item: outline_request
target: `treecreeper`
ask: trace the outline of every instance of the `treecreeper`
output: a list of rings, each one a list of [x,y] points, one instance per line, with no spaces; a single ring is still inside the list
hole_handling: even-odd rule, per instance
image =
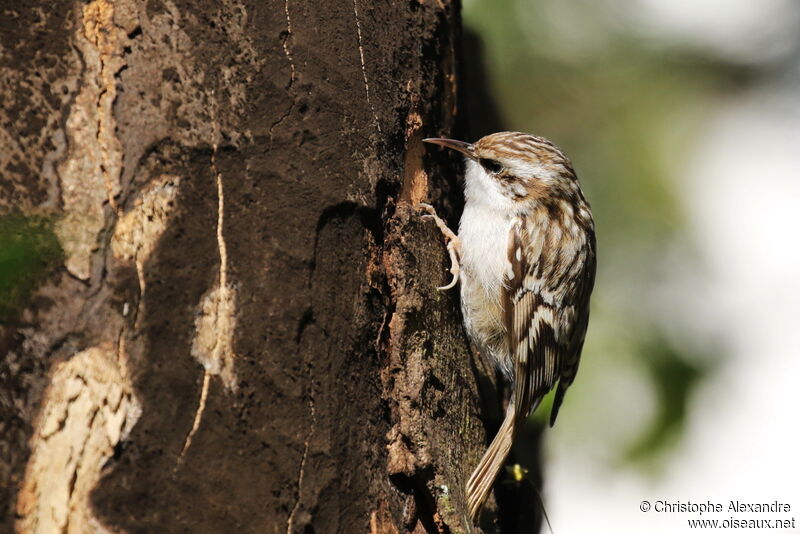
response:
[[[589,319],[589,303],[596,272],[596,246],[593,217],[569,158],[550,141],[541,137],[517,132],[498,132],[471,143],[438,137],[424,140],[459,152],[466,157],[464,188],[465,205],[456,236],[429,204],[421,204],[426,216],[434,220],[446,238],[451,263],[452,282],[438,289],[450,289],[460,282],[461,306],[465,329],[475,349],[489,357],[510,384],[512,391],[501,427],[467,482],[467,500],[470,516],[475,521],[507,457],[519,429],[549,391],[557,386],[549,421],[553,426],[566,392],[575,379]]]

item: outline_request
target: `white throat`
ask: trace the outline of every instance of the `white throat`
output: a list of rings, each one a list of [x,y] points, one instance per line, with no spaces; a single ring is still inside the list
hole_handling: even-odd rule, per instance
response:
[[[501,192],[500,187],[495,179],[477,162],[471,159],[467,159],[465,173],[465,201],[466,207],[473,203],[475,207],[480,206],[486,209],[492,209],[500,211],[509,212],[513,210],[513,201]]]
[[[513,201],[502,194],[496,180],[487,173],[479,163],[469,159],[466,166],[465,185],[465,205],[459,226],[459,238],[461,242],[462,291],[480,289],[492,295],[499,291],[508,268],[507,255],[507,243],[513,210]]]

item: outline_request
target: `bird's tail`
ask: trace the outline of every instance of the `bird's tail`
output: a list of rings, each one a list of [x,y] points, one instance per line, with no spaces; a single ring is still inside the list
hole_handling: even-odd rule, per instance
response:
[[[502,425],[474,471],[467,482],[467,500],[470,516],[473,522],[477,517],[483,504],[487,498],[498,475],[503,466],[512,446],[515,433],[515,412],[513,404],[509,404]]]

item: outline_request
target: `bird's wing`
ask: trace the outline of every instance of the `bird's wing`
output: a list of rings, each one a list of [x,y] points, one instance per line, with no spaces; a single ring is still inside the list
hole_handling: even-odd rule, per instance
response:
[[[574,380],[577,373],[588,325],[589,315],[589,299],[594,284],[596,267],[595,244],[594,234],[589,232],[584,252],[584,266],[580,275],[573,282],[570,293],[570,303],[562,307],[560,314],[562,324],[570,325],[563,343],[563,357],[560,363],[559,381],[550,416],[550,427],[554,424],[566,392]]]
[[[523,421],[537,402],[561,379],[565,389],[574,377],[588,318],[588,291],[579,286],[581,278],[586,278],[585,272],[588,247],[562,246],[561,235],[553,235],[553,228],[536,228],[523,216],[512,223],[508,241],[508,259],[510,266],[503,289],[503,301],[507,340],[514,367],[514,402],[519,421]],[[586,303],[582,299],[582,293],[586,293]],[[560,385],[559,392],[563,399],[563,392]]]

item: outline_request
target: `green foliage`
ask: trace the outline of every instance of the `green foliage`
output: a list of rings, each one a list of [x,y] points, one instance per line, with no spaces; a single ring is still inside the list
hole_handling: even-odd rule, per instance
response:
[[[683,423],[686,419],[690,399],[697,386],[707,374],[714,371],[716,366],[711,364],[708,360],[689,360],[682,354],[674,349],[664,340],[656,339],[642,347],[642,353],[647,354],[647,358],[641,360],[646,369],[658,399],[658,412],[638,440],[630,447],[626,459],[633,462],[646,464],[649,460],[657,460],[680,436]]]
[[[0,217],[0,319],[5,319],[25,304],[31,292],[51,269],[56,262],[62,258],[62,252],[52,226],[52,221],[42,217],[14,214]]]

